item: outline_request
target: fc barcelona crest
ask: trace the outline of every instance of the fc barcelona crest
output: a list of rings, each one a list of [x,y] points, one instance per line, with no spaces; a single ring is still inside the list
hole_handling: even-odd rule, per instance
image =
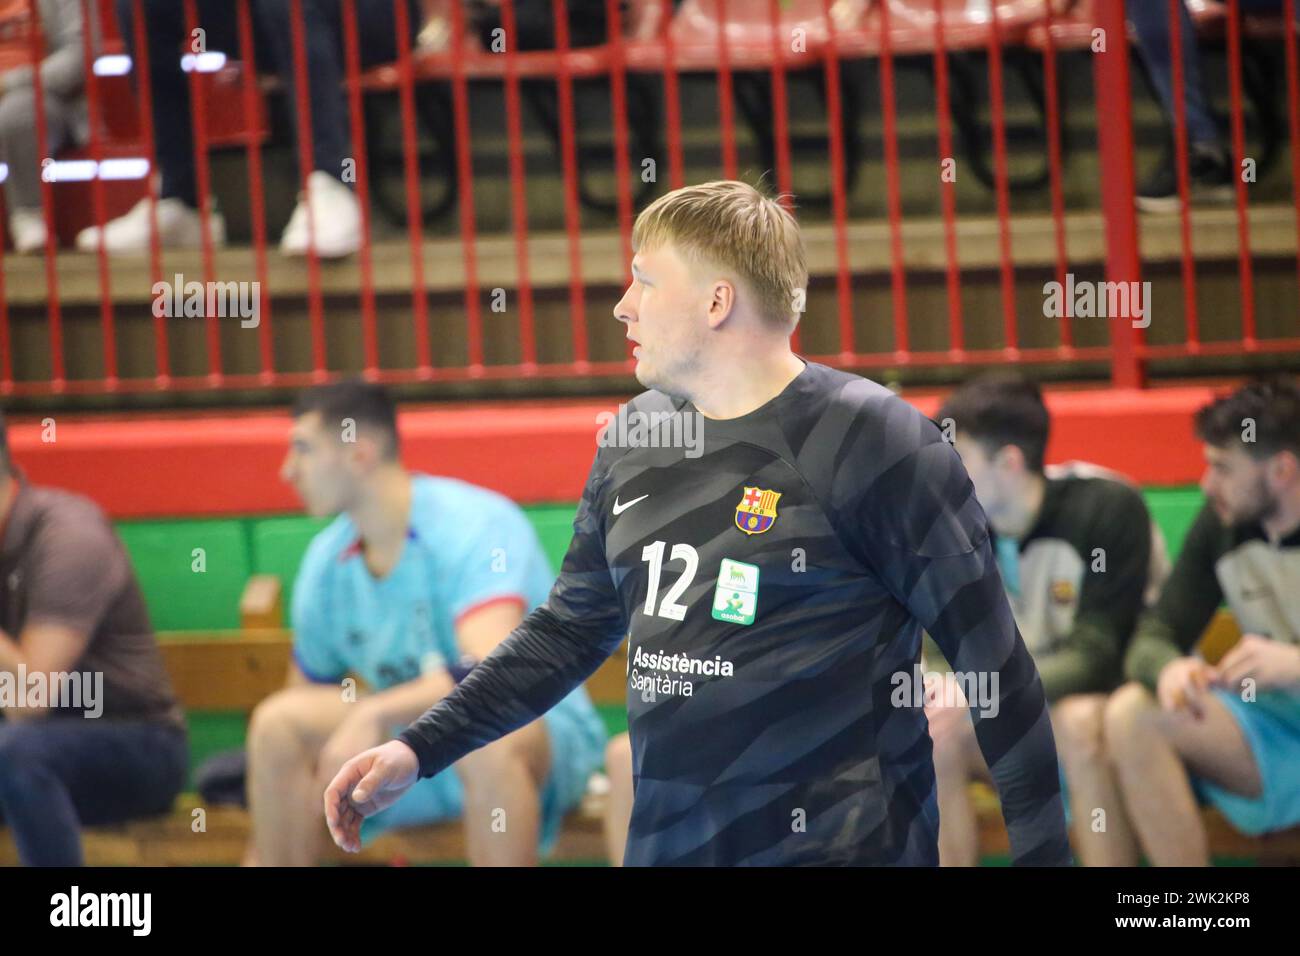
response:
[[[745,486],[741,503],[736,507],[735,522],[737,527],[747,534],[756,534],[765,532],[770,529],[777,517],[777,504],[782,493],[755,487]]]

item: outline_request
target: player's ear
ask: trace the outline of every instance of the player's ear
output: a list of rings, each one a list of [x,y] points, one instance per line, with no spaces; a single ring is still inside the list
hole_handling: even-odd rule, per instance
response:
[[[1269,457],[1265,466],[1265,473],[1277,486],[1282,487],[1290,486],[1300,480],[1300,460],[1294,451],[1284,449]]]
[[[362,470],[367,472],[372,470],[384,460],[384,449],[371,434],[358,434],[353,442],[344,445],[345,453],[351,462]]]
[[[736,299],[736,286],[730,281],[722,278],[711,281],[711,296],[708,311],[708,321],[710,329],[718,329],[734,311]]]
[[[1008,444],[999,448],[994,458],[994,464],[997,469],[1008,473],[1012,473],[1024,471],[1026,467],[1025,457],[1022,450],[1016,445]]]

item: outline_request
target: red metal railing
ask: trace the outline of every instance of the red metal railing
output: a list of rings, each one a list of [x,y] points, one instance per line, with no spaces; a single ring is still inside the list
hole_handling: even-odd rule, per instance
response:
[[[65,380],[62,327],[62,310],[59,296],[57,264],[55,257],[55,236],[51,177],[45,175],[46,167],[43,159],[41,182],[42,202],[47,232],[45,251],[45,273],[47,293],[47,314],[49,322],[50,362],[50,382],[53,389],[60,390]],[[35,112],[35,129],[39,156],[49,158],[48,120],[45,109],[37,108]],[[35,29],[31,37],[32,60],[35,65],[43,61],[44,45],[41,30]],[[42,70],[32,69],[32,79],[35,101],[39,104],[45,104]],[[35,0],[29,0],[29,13],[34,23],[38,22],[38,14]]]
[[[207,124],[206,89],[198,68],[197,55],[203,51],[191,47],[190,52],[197,56],[187,78],[192,105],[193,131],[198,207],[201,222],[200,229],[203,277],[206,289],[216,280],[215,246],[211,228],[213,210]],[[209,382],[213,385],[220,385],[222,377],[221,334],[217,315],[205,309],[205,325]],[[196,0],[184,0],[184,18],[186,35],[194,38],[199,27]],[[301,26],[300,11],[296,11],[299,15],[293,18],[297,33]],[[319,293],[319,278],[310,285],[314,295]],[[300,96],[297,105],[301,111],[304,106],[304,98]]]
[[[1034,0],[772,0],[762,5],[723,0],[631,0],[604,0],[610,38],[600,47],[574,48],[566,0],[553,3],[554,50],[523,50],[509,41],[501,54],[481,48],[456,0],[425,0],[425,14],[443,19],[449,38],[441,48],[413,47],[409,6],[394,0],[397,61],[387,65],[363,64],[356,0],[343,0],[342,63],[361,223],[356,286],[362,374],[374,380],[406,382],[628,375],[629,360],[594,357],[585,320],[592,272],[584,258],[575,82],[596,76],[608,82],[620,271],[629,280],[634,185],[628,83],[649,77],[662,86],[669,187],[685,184],[682,75],[712,74],[716,79],[720,173],[737,176],[741,146],[734,103],[739,73],[765,70],[771,78],[772,158],[778,192],[794,193],[790,83],[820,69],[828,114],[825,161],[829,172],[829,256],[814,265],[817,278],[833,278],[835,315],[804,315],[803,334],[832,331],[835,347],[810,358],[855,367],[913,367],[1005,362],[1109,361],[1116,386],[1141,387],[1151,359],[1300,351],[1300,332],[1261,337],[1248,184],[1240,173],[1247,154],[1242,53],[1254,21],[1242,18],[1239,0],[1196,0],[1197,22],[1225,25],[1241,317],[1238,337],[1206,341],[1199,312],[1186,107],[1179,96],[1171,119],[1180,205],[1177,228],[1184,333],[1181,342],[1150,344],[1134,323],[1112,316],[1107,344],[1080,345],[1069,313],[1058,317],[1055,345],[1026,345],[1017,289],[1030,267],[1016,261],[1017,199],[1012,187],[1004,58],[1007,47],[1028,47],[1041,53],[1050,219],[1050,273],[1063,287],[1072,268],[1065,194],[1060,55],[1087,46],[1095,27],[1105,31],[1105,51],[1092,53],[1094,98],[1106,108],[1097,125],[1100,205],[1107,282],[1140,282],[1143,268],[1135,191],[1132,83],[1122,0],[1079,0],[1064,7]],[[310,367],[289,371],[276,357],[286,324],[271,322],[275,269],[269,254],[262,136],[252,127],[263,114],[269,64],[254,63],[254,28],[248,0],[236,0],[238,48],[225,52],[242,67],[237,94],[222,93],[199,68],[188,73],[202,233],[199,260],[204,282],[243,280],[211,234],[213,142],[230,143],[221,113],[236,107],[247,129],[232,140],[246,151],[253,275],[258,283],[257,372],[234,371],[223,356],[223,325],[215,313],[203,316],[205,374],[174,374],[168,317],[153,315],[153,374],[121,374],[118,341],[126,302],[111,254],[95,253],[101,374],[68,378],[61,273],[80,267],[70,253],[60,257],[56,210],[65,188],[56,175],[42,176],[41,196],[48,237],[41,266],[0,249],[0,395],[301,386],[334,374],[325,305],[325,266],[313,240],[307,249],[305,292]],[[970,349],[973,324],[962,295],[969,268],[958,255],[964,219],[949,169],[955,161],[951,53],[986,53],[996,251],[983,259],[997,274],[1000,346]],[[852,229],[849,140],[838,120],[845,106],[841,65],[861,58],[878,62],[887,261],[871,267],[889,275],[891,349],[861,351],[854,308]],[[900,152],[898,67],[903,56],[932,62],[939,167],[937,255],[946,301],[947,348],[916,349],[907,246],[918,241],[903,210],[904,165]],[[567,360],[541,361],[521,83],[541,78],[556,83],[569,325]],[[419,87],[427,82],[449,85],[464,292],[465,360],[453,358],[429,305],[417,114]],[[364,117],[364,96],[377,88],[397,94],[414,355],[396,367],[383,364],[371,204],[375,186]],[[494,325],[491,334],[517,343],[517,360],[491,363],[483,318],[470,81],[500,83],[507,148],[507,190],[516,280],[509,296],[515,325]],[[105,180],[104,163],[125,145],[105,141],[111,130],[92,32],[86,30],[83,53],[91,136],[78,153],[92,163],[89,214],[103,228],[116,185]],[[314,166],[307,41],[300,0],[293,0],[291,25],[298,178],[306,192]],[[1284,0],[1285,79],[1296,246],[1300,246],[1300,93],[1293,0]],[[43,277],[49,373],[14,362],[13,316]],[[150,83],[135,82],[134,150],[157,167]],[[1187,57],[1179,27],[1182,0],[1169,0],[1172,85],[1182,89]],[[143,3],[133,0],[134,79],[150,76]],[[156,285],[164,275],[154,187],[146,187],[151,218],[147,276]],[[502,0],[501,16],[506,38],[517,35],[514,2]],[[38,110],[34,133],[42,156],[50,157],[44,110]],[[200,25],[195,0],[183,0],[187,34]],[[44,55],[42,33],[34,29],[29,40],[33,63]],[[87,13],[101,15],[112,5],[85,0]],[[117,40],[113,23],[104,23],[107,49]],[[789,43],[796,30],[806,39],[802,49]],[[45,96],[37,70],[33,81],[38,100]]]
[[[153,328],[155,355],[155,388],[166,389],[170,384],[170,360],[167,318],[155,310]],[[139,118],[144,144],[144,148],[151,170],[157,167],[156,139],[153,124],[151,82],[136,82],[136,87],[139,97]],[[134,65],[138,77],[148,77],[150,73],[150,55],[146,39],[146,27],[142,4],[143,0],[132,0],[132,28],[137,61]],[[148,191],[150,232],[150,270],[151,282],[156,284],[162,281],[162,254],[157,215],[157,190],[151,187]],[[265,249],[264,234],[255,233],[256,248],[260,257],[264,257]],[[98,125],[99,120],[97,103],[92,98],[90,110],[93,124]],[[256,165],[255,146],[250,152],[250,165]],[[102,227],[103,222],[97,211],[96,222]]]
[[[1133,156],[1133,131],[1129,104],[1130,78],[1123,5],[1118,3],[1100,3],[1097,23],[1107,37],[1107,53],[1094,57],[1096,101],[1111,104],[1112,114],[1105,123],[1098,122],[1099,149],[1102,162],[1102,196],[1107,247],[1106,278],[1108,282],[1137,283],[1141,277],[1138,244],[1138,227],[1134,201],[1136,189]],[[1116,387],[1139,388],[1143,383],[1143,367],[1136,355],[1138,332],[1131,323],[1120,321],[1112,326],[1112,377]]]

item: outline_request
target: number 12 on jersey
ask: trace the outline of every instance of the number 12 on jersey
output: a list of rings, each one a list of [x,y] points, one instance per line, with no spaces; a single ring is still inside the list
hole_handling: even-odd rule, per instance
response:
[[[658,607],[658,616],[677,621],[683,621],[687,608],[676,601],[691,584],[698,569],[699,557],[695,548],[688,544],[680,543],[672,545],[670,560],[682,560],[686,565],[681,575],[665,595]],[[642,560],[649,562],[649,578],[644,613],[649,616],[655,616],[657,599],[666,542],[656,541],[643,549]]]

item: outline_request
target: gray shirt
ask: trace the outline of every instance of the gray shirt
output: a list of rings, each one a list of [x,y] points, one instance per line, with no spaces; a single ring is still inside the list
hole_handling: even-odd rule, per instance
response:
[[[174,694],[149,620],[144,600],[126,551],[104,513],[89,499],[57,489],[34,487],[21,480],[0,538],[0,626],[17,641],[28,624],[42,621],[59,624],[76,631],[86,642],[79,658],[69,671],[103,674],[103,719],[153,719],[184,727],[182,712]]]

